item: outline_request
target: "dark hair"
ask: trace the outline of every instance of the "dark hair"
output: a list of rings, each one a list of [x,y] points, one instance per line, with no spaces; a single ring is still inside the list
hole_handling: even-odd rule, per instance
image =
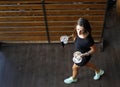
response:
[[[91,28],[90,24],[88,20],[83,18],[79,18],[77,22],[77,25],[84,27],[84,31],[85,33],[88,32],[91,34]]]
[[[88,33],[91,34],[91,28],[90,24],[88,20],[84,18],[79,18],[77,22],[77,25],[84,27],[84,33],[90,32]],[[76,38],[77,34],[76,29],[74,29],[73,36],[74,40]]]

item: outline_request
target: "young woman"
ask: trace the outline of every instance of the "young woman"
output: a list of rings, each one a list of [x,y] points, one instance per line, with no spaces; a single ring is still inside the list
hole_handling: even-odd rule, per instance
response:
[[[72,69],[72,76],[64,80],[64,83],[69,84],[74,83],[72,82],[77,82],[78,69],[79,71],[80,67],[85,66],[86,66],[91,69],[95,71],[95,77],[94,75],[93,79],[96,80],[100,79],[100,75],[101,77],[104,73],[104,71],[100,69],[99,69],[93,64],[89,62],[91,58],[91,55],[95,53],[96,49],[96,47],[94,43],[94,41],[91,35],[91,28],[89,23],[88,20],[84,19],[85,18],[80,18],[77,23],[74,34],[73,33],[73,37],[75,41],[75,53],[76,51],[81,53],[80,56],[82,57],[82,61],[79,63],[74,63]]]

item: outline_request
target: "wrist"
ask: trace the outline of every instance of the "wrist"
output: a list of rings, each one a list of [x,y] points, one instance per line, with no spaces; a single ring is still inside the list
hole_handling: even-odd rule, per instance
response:
[[[89,56],[91,54],[88,52],[83,53],[86,55],[84,56]]]

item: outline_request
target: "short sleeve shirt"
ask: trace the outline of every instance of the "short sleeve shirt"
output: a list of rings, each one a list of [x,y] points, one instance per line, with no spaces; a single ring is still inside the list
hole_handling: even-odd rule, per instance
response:
[[[94,41],[91,35],[89,35],[84,39],[77,36],[77,38],[75,40],[75,51],[81,51],[79,52],[84,53],[88,51],[89,51],[91,46],[94,45]]]

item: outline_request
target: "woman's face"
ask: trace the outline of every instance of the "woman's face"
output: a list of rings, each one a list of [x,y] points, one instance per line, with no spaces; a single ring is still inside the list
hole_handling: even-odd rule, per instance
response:
[[[77,34],[78,36],[84,33],[84,27],[77,25],[76,28]]]

